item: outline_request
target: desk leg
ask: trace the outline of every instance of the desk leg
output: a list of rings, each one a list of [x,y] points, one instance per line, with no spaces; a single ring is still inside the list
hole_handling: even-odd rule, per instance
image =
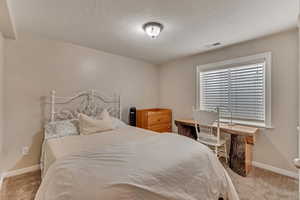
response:
[[[242,136],[235,135],[231,135],[231,140],[230,159],[230,163],[229,165],[232,170],[238,174],[245,177],[249,173],[252,168],[252,149],[254,142],[254,138],[249,136],[246,137]]]
[[[194,139],[197,140],[197,135],[194,127],[192,126],[187,126],[180,124],[176,124],[176,125],[178,129],[178,133],[181,135],[183,135]]]
[[[245,152],[246,146],[244,137],[242,136],[235,135],[231,135],[231,140],[230,157],[230,161],[229,165],[232,170],[238,174],[245,177],[247,175],[246,172],[245,161],[246,163]]]
[[[253,149],[254,141],[254,137],[253,137],[247,136],[249,137],[245,137],[245,157],[246,161],[245,165],[247,166],[245,166],[246,170],[246,175],[248,175],[252,168]]]

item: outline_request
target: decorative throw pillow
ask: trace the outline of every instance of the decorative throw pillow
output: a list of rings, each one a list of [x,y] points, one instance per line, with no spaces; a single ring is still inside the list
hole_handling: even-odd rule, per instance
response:
[[[79,115],[79,119],[80,135],[87,135],[99,132],[102,132],[112,130],[114,129],[113,124],[113,122],[109,114],[106,110],[103,110],[103,111],[100,116],[100,119],[94,119],[86,115],[82,114]]]
[[[109,113],[105,108],[101,113],[100,115],[97,119],[101,120],[106,119],[110,119],[111,121],[111,117]]]
[[[112,117],[113,125],[114,129],[124,128],[128,126],[128,125],[119,119],[114,117]]]
[[[79,135],[78,126],[78,120],[61,120],[63,121],[59,121],[51,122],[47,123],[44,128],[45,139],[47,140],[48,139],[56,138],[73,135]]]
[[[104,115],[108,116],[107,115],[111,118],[113,126],[113,129],[116,129],[128,127],[128,125],[120,119],[112,116],[110,114],[107,110],[108,109],[104,109],[100,114],[100,115],[97,116],[96,119],[101,119],[105,116]]]

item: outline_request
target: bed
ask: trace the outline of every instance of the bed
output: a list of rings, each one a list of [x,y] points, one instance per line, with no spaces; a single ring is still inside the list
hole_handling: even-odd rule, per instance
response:
[[[229,176],[214,154],[207,147],[188,138],[172,133],[158,134],[151,131],[129,126],[120,121],[121,115],[120,98],[116,96],[110,99],[105,98],[94,91],[87,91],[69,98],[59,98],[52,92],[50,104],[50,124],[55,124],[55,128],[61,132],[59,136],[45,135],[45,140],[43,144],[42,161],[42,174],[43,180],[35,198],[37,200],[80,200],[84,199],[95,200],[101,199],[110,200],[128,199],[133,200],[145,199],[150,200],[216,200],[220,198],[232,200],[239,200],[238,196]],[[77,113],[83,113],[96,117],[103,109],[107,109],[114,119],[114,129],[89,135],[74,134],[67,128],[60,128],[54,123],[68,120],[75,120]],[[66,109],[65,105],[81,98],[78,104]],[[47,127],[44,131],[49,133],[55,129]],[[63,107],[59,111],[58,104]]]

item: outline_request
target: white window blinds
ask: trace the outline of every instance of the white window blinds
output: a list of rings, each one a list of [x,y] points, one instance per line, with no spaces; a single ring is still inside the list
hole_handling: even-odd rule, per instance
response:
[[[207,110],[212,110],[219,106],[222,118],[226,118],[258,122],[265,122],[265,62],[260,62],[258,63],[245,65],[223,69],[201,72],[200,73],[200,100],[200,109]]]

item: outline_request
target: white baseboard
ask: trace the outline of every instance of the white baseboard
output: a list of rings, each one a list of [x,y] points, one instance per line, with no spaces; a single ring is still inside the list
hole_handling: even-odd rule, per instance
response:
[[[258,168],[261,168],[266,170],[271,171],[275,173],[290,177],[296,179],[300,178],[299,177],[298,173],[291,171],[279,168],[273,166],[258,162],[254,161],[253,160],[252,165]]]
[[[6,172],[2,174],[3,179],[6,178],[19,175],[30,172],[35,171],[40,169],[40,165],[38,164],[39,165],[34,165],[30,167],[19,169]]]
[[[4,178],[3,174],[0,174],[0,191],[2,187],[2,185]]]

